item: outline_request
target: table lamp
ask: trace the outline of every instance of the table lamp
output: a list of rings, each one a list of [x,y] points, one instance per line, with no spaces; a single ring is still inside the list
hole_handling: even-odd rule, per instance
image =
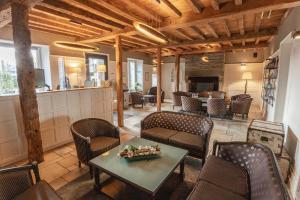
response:
[[[244,94],[248,93],[247,92],[247,90],[248,80],[249,80],[253,79],[252,72],[244,72],[242,75],[242,80],[246,80],[245,85],[245,89]]]

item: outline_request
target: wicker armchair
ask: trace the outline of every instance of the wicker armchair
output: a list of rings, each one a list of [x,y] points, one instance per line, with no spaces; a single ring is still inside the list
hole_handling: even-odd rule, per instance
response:
[[[226,103],[225,99],[219,98],[209,98],[207,102],[207,115],[208,113],[209,117],[214,116],[222,116],[220,117],[224,118],[227,112]]]
[[[139,92],[131,92],[130,94],[132,102],[132,106],[135,107],[135,105],[141,105],[143,109],[144,103],[144,101],[143,94]]]
[[[83,119],[73,123],[71,126],[71,130],[75,145],[79,162],[79,167],[81,167],[81,162],[90,167],[90,174],[93,178],[93,173],[92,168],[89,164],[89,161],[93,158],[119,145],[120,143],[119,129],[113,125],[109,122],[101,119],[93,118],[86,118],[88,119]]]
[[[150,88],[147,94],[150,95],[154,95],[153,98],[149,98],[149,102],[152,103],[154,103],[155,104],[157,100],[156,96],[157,94],[157,87],[153,87],[151,88]],[[161,100],[162,104],[164,101],[165,93],[162,89],[161,91]]]
[[[202,101],[199,99],[185,96],[181,96],[182,107],[182,111],[185,112],[187,112],[197,114],[201,114],[202,106]]]
[[[190,94],[186,92],[178,91],[179,92],[175,92],[171,93],[173,94],[173,111],[175,106],[180,106],[181,108],[182,104],[181,97],[182,96],[190,97]]]
[[[39,170],[36,161],[35,163],[29,164],[23,166],[0,169],[0,200],[6,200],[17,199],[21,200],[25,199],[36,200],[57,200],[61,199],[57,194],[53,188],[46,182],[40,180]]]
[[[231,98],[230,111],[231,113],[236,114],[241,114],[243,119],[245,119],[245,115],[247,119],[248,117],[248,116],[253,98],[252,98],[248,95],[236,95]]]

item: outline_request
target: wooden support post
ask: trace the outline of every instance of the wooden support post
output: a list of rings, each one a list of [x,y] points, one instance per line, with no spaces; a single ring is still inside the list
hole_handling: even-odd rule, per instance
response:
[[[159,48],[161,47],[157,48],[157,110],[158,112],[161,111],[161,48]]]
[[[117,105],[118,121],[118,125],[119,127],[123,127],[124,126],[123,111],[123,80],[122,73],[123,75],[122,68],[122,61],[121,36],[119,35],[117,36],[116,37],[115,45],[116,61],[116,81],[117,99]]]
[[[17,78],[19,89],[19,97],[22,113],[24,126],[24,130],[28,145],[28,159],[30,162],[35,161],[40,162],[44,161],[41,135],[40,128],[38,108],[37,98],[35,88],[35,80],[34,65],[32,56],[31,51],[31,37],[29,28],[28,23],[28,0],[12,0],[11,4],[12,12],[12,18],[13,38],[14,42],[16,63],[17,73]]]
[[[176,74],[175,81],[175,91],[178,92],[179,90],[180,73],[180,56],[181,55],[177,54],[175,56],[175,76]]]

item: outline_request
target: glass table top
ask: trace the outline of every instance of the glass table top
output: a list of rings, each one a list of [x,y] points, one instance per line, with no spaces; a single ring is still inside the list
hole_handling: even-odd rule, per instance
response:
[[[189,152],[186,150],[144,139],[136,137],[121,145],[91,160],[90,164],[117,178],[123,181],[133,185],[151,194],[155,193],[166,179],[175,169]],[[123,158],[118,157],[117,154],[127,145],[132,145],[137,147],[140,145],[155,145],[158,144],[161,149],[160,157],[150,160],[128,161]]]

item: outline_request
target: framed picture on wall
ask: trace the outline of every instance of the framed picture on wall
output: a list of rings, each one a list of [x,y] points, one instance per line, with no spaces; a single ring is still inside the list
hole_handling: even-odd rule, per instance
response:
[[[150,76],[149,72],[145,72],[145,81],[149,81],[150,80]]]

